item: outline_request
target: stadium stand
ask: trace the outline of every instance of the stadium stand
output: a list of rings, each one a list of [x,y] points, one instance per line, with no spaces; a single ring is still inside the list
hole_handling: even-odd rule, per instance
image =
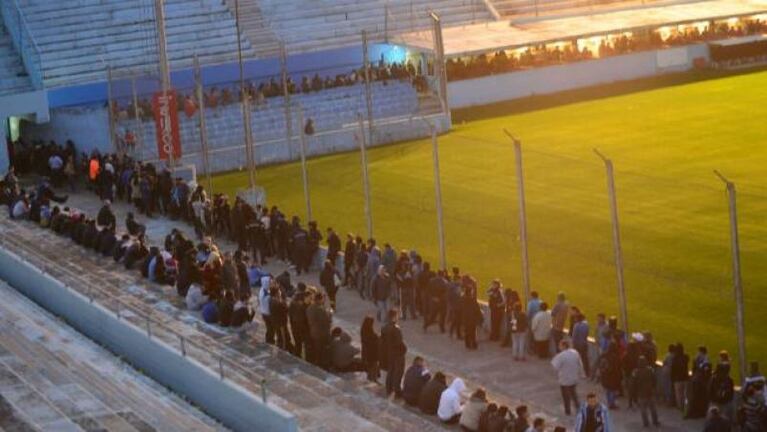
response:
[[[0,20],[0,96],[25,92],[32,89],[30,81],[26,74],[20,57],[13,45],[9,34],[6,28]]]
[[[258,57],[275,57],[279,55],[279,42],[269,25],[262,12],[258,0],[238,0],[240,28],[243,34],[253,46],[254,51]],[[235,0],[225,0],[226,5],[229,7],[233,16],[237,16]]]
[[[639,2],[635,0],[605,0],[599,1],[585,0],[490,0],[493,5],[501,16],[505,18],[514,18],[526,16],[550,15],[555,14],[583,13],[584,10],[591,9],[598,9],[602,12],[606,10],[645,5],[645,1]],[[647,0],[647,3],[656,3],[660,2],[671,3],[675,0]]]
[[[0,428],[9,431],[39,430],[76,431],[87,430],[116,431],[204,431],[223,430],[221,426],[184,401],[130,368],[99,346],[64,325],[60,321],[4,283],[0,283],[0,321],[4,329],[0,338]]]
[[[446,25],[457,25],[489,20],[492,16],[482,0],[444,0],[432,1],[424,0],[406,1],[400,0],[386,2],[382,0],[342,0],[330,2],[318,2],[310,0],[261,0],[262,12],[280,39],[284,41],[290,53],[296,53],[347,46],[361,43],[361,30],[367,30],[371,35],[371,39],[384,40],[387,31],[414,30],[430,28],[429,10],[438,13]]]
[[[157,70],[157,47],[152,41],[155,34],[152,2],[142,0],[138,2],[79,0],[64,3],[41,0],[21,0],[20,7],[40,51],[44,86],[54,87],[105,80],[108,66],[124,70]],[[237,59],[237,37],[234,20],[227,7],[218,0],[168,0],[165,5],[168,51],[172,68],[191,67],[195,53],[199,56],[201,63],[208,64],[229,62]],[[242,48],[250,55],[253,49],[245,37]]]

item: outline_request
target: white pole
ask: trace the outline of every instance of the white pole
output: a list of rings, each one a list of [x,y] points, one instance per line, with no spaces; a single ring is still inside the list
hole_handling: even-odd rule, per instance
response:
[[[303,109],[300,105],[298,108],[299,124],[301,125],[300,130],[300,153],[302,172],[303,184],[306,208],[307,221],[313,221],[310,194],[308,172],[306,160],[306,140],[304,126],[304,116]]]
[[[282,41],[280,45],[281,73],[281,80],[283,88],[283,93],[285,109],[284,113],[286,126],[286,131],[288,158],[292,160],[292,123],[291,100],[290,93],[288,87],[287,56],[285,45]],[[301,127],[303,127],[303,123],[301,123]]]
[[[445,239],[445,234],[443,218],[443,210],[441,188],[441,183],[439,159],[438,140],[436,127],[432,124],[430,124],[432,145],[433,161],[435,196],[437,212],[437,218],[438,236],[440,252],[440,263],[442,269],[447,269],[446,244]]]
[[[113,98],[112,85],[113,78],[112,77],[112,70],[111,66],[108,66],[107,71],[107,79],[108,117],[108,125],[110,137],[110,144],[113,149],[118,153],[120,153],[120,149],[116,139],[116,129],[113,104],[114,104]]]
[[[136,142],[135,144],[140,150],[139,156],[143,159],[144,151],[144,133],[143,120],[141,119],[139,107],[138,102],[138,97],[136,85],[136,81],[135,76],[132,76],[131,81],[132,98],[133,102],[134,110],[134,115],[136,122],[137,127],[136,136]],[[134,158],[136,155],[135,148],[134,150]]]
[[[526,202],[524,182],[521,146],[521,142],[517,139],[508,131],[504,130],[506,134],[512,140],[514,147],[519,206],[520,228],[519,226],[522,265],[522,281],[526,301],[530,301],[530,276],[529,265],[528,242],[527,222],[526,213]]]
[[[203,83],[201,69],[197,55],[195,54],[194,58],[195,72],[196,96],[198,107],[198,113],[201,149],[202,163],[206,178],[206,181],[208,189],[208,194],[212,196],[213,191],[209,160],[208,144],[205,114],[205,107],[203,91]]]
[[[364,121],[361,114],[358,113],[359,137],[361,160],[363,181],[364,197],[364,206],[367,228],[368,238],[373,238],[373,227],[370,197],[370,189],[368,173],[368,167],[366,150]]]
[[[170,67],[167,55],[167,43],[165,29],[164,0],[155,0],[155,12],[158,49],[161,89],[164,96],[166,97],[171,87],[170,76]],[[168,165],[172,173],[175,168],[174,151],[172,148],[168,153]]]
[[[624,282],[623,261],[621,244],[617,200],[614,179],[614,171],[612,161],[606,157],[596,149],[593,151],[602,159],[605,164],[607,176],[607,182],[610,205],[613,239],[618,290],[619,304],[624,332],[628,334],[629,329],[628,320],[627,305]]]
[[[726,185],[728,197],[730,226],[731,247],[734,294],[736,303],[736,328],[738,340],[739,361],[740,383],[744,383],[747,376],[747,363],[744,316],[744,300],[741,275],[740,256],[739,237],[737,217],[736,192],[735,184],[727,179],[717,171],[713,171]]]
[[[367,113],[368,127],[368,140],[367,145],[374,146],[373,123],[372,87],[370,67],[367,34],[365,30],[362,31],[363,51],[364,79],[365,81],[365,96]]]

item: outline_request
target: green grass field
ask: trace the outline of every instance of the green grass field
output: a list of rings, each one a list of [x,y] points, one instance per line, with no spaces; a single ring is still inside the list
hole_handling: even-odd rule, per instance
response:
[[[739,212],[746,308],[747,343],[750,359],[767,360],[767,174],[767,72],[759,72],[520,112],[504,115],[504,106],[458,113],[455,118],[497,115],[456,125],[451,133],[440,137],[442,184],[449,266],[456,266],[476,276],[483,287],[496,276],[508,287],[521,287],[517,196],[512,147],[501,130],[506,127],[523,140],[527,197],[532,286],[549,302],[560,289],[585,311],[593,324],[596,312],[617,313],[616,282],[604,166],[591,150],[596,146],[615,162],[630,328],[653,331],[664,353],[666,344],[680,340],[692,350],[700,342],[713,351],[724,348],[736,355],[734,309],[731,282],[727,203],[723,185],[711,172],[716,168],[736,182],[739,192]],[[430,141],[422,140],[374,149],[369,152],[375,238],[402,248],[416,248],[431,262],[437,262],[437,237]],[[314,218],[340,232],[365,233],[359,154],[349,153],[312,159],[309,164]],[[291,214],[305,215],[300,166],[294,163],[264,168],[258,172],[258,182],[266,188],[269,200]],[[216,176],[214,188],[231,193],[248,182],[243,172]]]

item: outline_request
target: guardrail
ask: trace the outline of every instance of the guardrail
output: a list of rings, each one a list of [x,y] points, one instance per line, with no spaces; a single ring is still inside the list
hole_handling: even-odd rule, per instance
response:
[[[19,5],[17,0],[4,0],[0,2],[3,21],[11,37],[12,42],[20,57],[28,74],[34,88],[39,89],[43,89],[43,73],[42,66],[41,51],[32,34],[28,23]]]

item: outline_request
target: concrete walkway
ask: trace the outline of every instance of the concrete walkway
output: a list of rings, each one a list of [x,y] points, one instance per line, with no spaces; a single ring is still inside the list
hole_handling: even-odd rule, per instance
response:
[[[523,363],[511,361],[511,351],[487,340],[487,334],[481,331],[478,338],[479,350],[467,351],[464,347],[462,341],[452,340],[446,335],[441,335],[436,327],[432,327],[427,334],[423,332],[421,320],[401,322],[408,349],[408,363],[415,354],[423,356],[432,371],[441,370],[447,374],[449,380],[456,375],[465,379],[470,390],[480,385],[487,389],[490,399],[512,408],[521,403],[527,404],[534,416],[543,416],[551,426],[561,425],[572,431],[576,416],[565,416],[555,373],[548,362],[532,358]],[[375,308],[372,303],[361,299],[356,292],[343,288],[338,292],[337,309],[334,319],[335,324],[345,328],[359,343],[359,327],[364,317],[369,314],[375,315]],[[156,217],[149,219],[137,214],[131,206],[121,202],[112,204],[118,223],[118,230],[124,230],[124,219],[127,211],[134,211],[139,221],[147,226],[147,235],[153,245],[162,245],[165,236],[173,228],[180,229],[191,238],[195,238],[192,227],[182,222]],[[659,406],[659,415],[662,426],[654,430],[671,431],[699,431],[703,429],[703,421],[682,420],[682,414],[677,410]],[[644,431],[638,409],[629,410],[625,399],[619,400],[620,410],[610,412],[615,431]],[[67,205],[83,210],[94,217],[102,203],[91,193],[71,194]],[[583,382],[578,385],[578,395],[582,400],[589,390],[603,396],[602,387],[592,382]],[[300,281],[319,287],[318,272],[297,276],[291,271],[293,283]],[[265,268],[276,275],[289,268],[287,264],[273,259]],[[227,250],[237,249],[233,243],[223,240],[217,240],[217,244]]]

